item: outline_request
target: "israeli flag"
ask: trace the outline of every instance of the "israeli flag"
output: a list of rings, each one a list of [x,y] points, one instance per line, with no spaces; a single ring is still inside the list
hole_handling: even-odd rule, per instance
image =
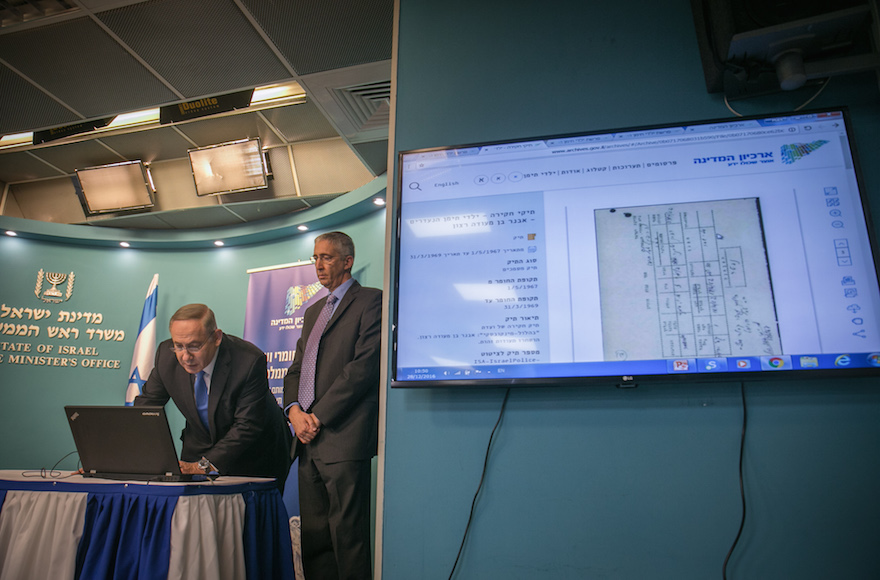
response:
[[[158,283],[159,275],[155,274],[147,292],[140,323],[138,335],[134,349],[128,385],[125,398],[125,405],[132,406],[135,398],[141,393],[141,389],[153,368],[156,348],[156,316],[158,297]]]

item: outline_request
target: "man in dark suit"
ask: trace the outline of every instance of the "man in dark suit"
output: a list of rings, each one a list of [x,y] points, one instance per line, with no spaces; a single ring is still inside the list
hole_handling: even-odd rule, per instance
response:
[[[302,530],[302,551],[304,574],[308,580],[368,578],[372,577],[370,535],[371,459],[377,452],[378,412],[382,293],[380,289],[362,287],[351,275],[354,258],[354,245],[350,237],[341,232],[329,232],[316,238],[313,257],[319,281],[331,294],[306,310],[302,335],[297,344],[294,360],[284,380],[284,405],[296,435],[295,445],[299,461],[298,481]]]
[[[237,337],[224,334],[217,326],[213,312],[204,304],[192,304],[181,307],[172,317],[169,326],[171,338],[161,343],[157,350],[155,366],[133,405],[163,405],[171,398],[186,419],[186,425],[182,435],[181,470],[187,474],[216,473],[223,475],[274,477],[282,489],[290,466],[291,434],[283,413],[268,386],[266,356],[258,347]]]

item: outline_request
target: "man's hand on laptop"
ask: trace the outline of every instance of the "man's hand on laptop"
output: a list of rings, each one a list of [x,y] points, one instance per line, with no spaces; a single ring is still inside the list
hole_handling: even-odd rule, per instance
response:
[[[182,474],[199,475],[204,475],[205,471],[199,467],[198,462],[187,462],[180,460],[179,463]]]
[[[196,475],[203,475],[214,476],[218,475],[218,469],[208,459],[203,456],[199,462],[188,462],[179,460],[180,469],[183,474]]]

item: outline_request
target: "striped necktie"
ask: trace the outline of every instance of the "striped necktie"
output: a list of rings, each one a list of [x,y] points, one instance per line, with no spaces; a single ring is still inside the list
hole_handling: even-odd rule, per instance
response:
[[[315,400],[315,378],[317,355],[321,337],[333,312],[333,306],[337,300],[336,296],[331,294],[323,307],[313,328],[310,333],[304,355],[299,383],[298,402],[302,411],[309,412]]]

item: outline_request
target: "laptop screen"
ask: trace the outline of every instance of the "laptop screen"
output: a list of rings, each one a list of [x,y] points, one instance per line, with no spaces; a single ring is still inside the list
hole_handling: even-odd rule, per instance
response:
[[[82,465],[85,476],[118,479],[149,480],[180,480],[180,471],[177,454],[163,407],[137,406],[65,406],[66,415]]]

